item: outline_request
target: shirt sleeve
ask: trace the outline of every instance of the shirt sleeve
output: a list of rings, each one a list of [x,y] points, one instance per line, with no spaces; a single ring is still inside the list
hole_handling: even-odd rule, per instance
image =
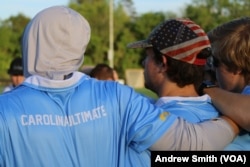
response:
[[[3,152],[4,148],[3,149],[4,145],[4,122],[1,111],[0,113],[0,167],[4,166],[3,158],[4,154]]]
[[[206,121],[202,123],[196,124],[191,124],[180,118],[178,118],[174,123],[156,143],[150,148],[152,151],[181,150],[223,150],[225,146],[229,144],[235,137],[234,131],[230,125],[223,119],[219,118],[215,120]]]
[[[139,94],[134,92],[134,91],[127,88],[123,88],[122,93],[123,91],[122,99],[119,101],[123,104],[120,105],[126,108],[124,113],[126,113],[123,119],[123,123],[122,125],[126,132],[126,141],[130,147],[134,149],[139,152],[146,150],[160,138],[174,122],[177,117],[151,103],[149,99],[144,97]]]

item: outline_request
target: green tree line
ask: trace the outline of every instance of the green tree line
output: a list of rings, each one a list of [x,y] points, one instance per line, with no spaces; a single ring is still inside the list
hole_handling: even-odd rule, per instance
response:
[[[141,60],[144,54],[143,50],[137,49],[127,49],[126,45],[130,42],[146,38],[154,26],[167,19],[181,17],[190,18],[200,25],[207,31],[226,21],[239,17],[250,16],[250,0],[192,0],[192,3],[186,5],[182,11],[174,12],[165,11],[159,12],[151,12],[140,14],[137,13],[133,4],[133,0],[116,0],[113,7],[114,27],[114,67],[122,78],[126,68],[141,68]],[[68,6],[74,9],[80,13],[89,21],[91,28],[91,39],[85,54],[85,58],[83,66],[88,65],[94,65],[98,63],[109,63],[108,55],[109,47],[109,0],[69,0]],[[31,18],[20,14],[4,20],[0,20],[0,79],[8,79],[7,70],[11,61],[14,57],[21,56],[21,41],[23,30]]]

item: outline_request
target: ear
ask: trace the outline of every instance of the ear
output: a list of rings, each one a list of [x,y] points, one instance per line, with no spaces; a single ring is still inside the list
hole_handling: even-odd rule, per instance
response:
[[[165,72],[167,69],[167,58],[164,56],[162,56],[162,59],[161,68],[160,68],[162,72]]]

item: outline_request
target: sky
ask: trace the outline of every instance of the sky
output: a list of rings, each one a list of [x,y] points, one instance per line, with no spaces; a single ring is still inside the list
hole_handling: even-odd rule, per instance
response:
[[[33,17],[40,11],[45,8],[56,5],[67,5],[69,2],[69,0],[3,0],[1,1],[0,10],[0,19],[4,20],[5,19],[9,18],[11,16],[15,16],[21,13],[28,17],[32,18]],[[135,8],[138,14],[139,13],[143,13],[153,11],[151,12],[161,11],[165,12],[167,11],[171,11],[176,13],[179,14],[180,12],[186,4],[191,2],[191,0],[133,0]]]

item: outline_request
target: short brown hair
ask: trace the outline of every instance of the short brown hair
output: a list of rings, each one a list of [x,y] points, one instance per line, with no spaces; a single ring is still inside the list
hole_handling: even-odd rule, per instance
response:
[[[248,17],[244,17],[236,19],[230,21],[223,24],[222,24],[209,32],[208,35],[209,38],[212,46],[212,51],[214,56],[220,64],[221,63],[222,63],[227,66],[229,71],[234,72],[238,70],[242,70],[242,75],[244,75],[246,82],[249,82],[250,76],[250,18]]]
[[[110,65],[104,64],[97,64],[92,70],[90,73],[90,76],[99,80],[106,80],[110,79],[114,80],[113,70],[114,69],[109,66]]]
[[[168,56],[165,56],[167,59],[168,70],[167,70],[166,74],[171,81],[176,83],[179,87],[183,87],[190,84],[194,84],[194,85],[197,91],[198,89],[198,88],[202,82],[204,77],[205,71],[205,66],[203,65],[199,65],[191,64],[181,61],[174,59]],[[204,48],[197,56],[197,57],[202,58],[206,58],[210,56],[211,55],[211,51],[210,48]],[[161,63],[163,54],[159,53],[156,49],[153,48],[155,56],[154,57],[156,63]]]

